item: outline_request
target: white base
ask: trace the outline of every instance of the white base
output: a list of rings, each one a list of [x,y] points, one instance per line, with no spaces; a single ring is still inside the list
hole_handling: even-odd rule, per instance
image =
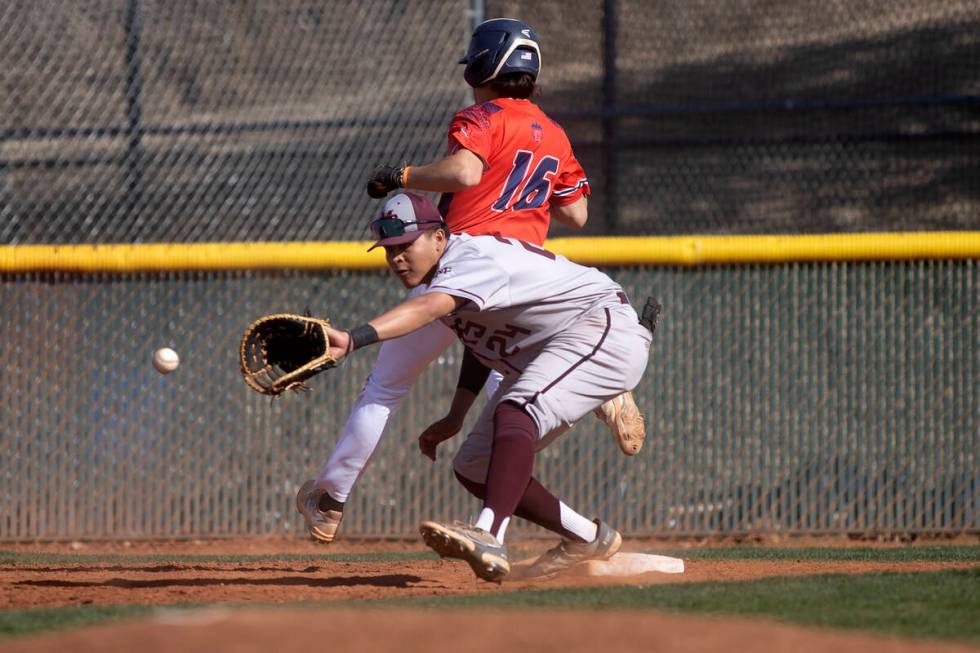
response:
[[[633,553],[617,553],[607,561],[588,561],[575,565],[558,575],[628,577],[654,572],[675,574],[684,572],[684,563],[682,559],[649,554]],[[509,579],[514,580],[525,580],[535,578],[526,571],[534,563],[533,559],[514,564]]]
[[[602,561],[589,561],[578,564],[570,570],[577,574],[592,576],[631,576],[654,572],[676,574],[684,572],[684,560],[677,558],[649,554],[635,553],[618,553],[608,560]]]

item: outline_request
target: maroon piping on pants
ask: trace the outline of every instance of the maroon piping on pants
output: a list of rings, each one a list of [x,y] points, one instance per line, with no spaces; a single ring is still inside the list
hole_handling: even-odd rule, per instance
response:
[[[545,393],[583,363],[592,358],[596,352],[598,352],[605,340],[611,328],[611,316],[608,308],[604,308],[607,322],[603,334],[591,352],[581,358],[572,365],[564,372],[550,383],[543,389],[535,393],[524,405],[534,403],[539,395]]]

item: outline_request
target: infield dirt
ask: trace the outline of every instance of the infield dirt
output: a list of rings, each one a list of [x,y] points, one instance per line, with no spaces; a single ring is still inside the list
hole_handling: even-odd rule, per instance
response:
[[[421,546],[402,542],[347,543],[325,548],[301,541],[254,540],[242,542],[220,541],[87,544],[44,544],[5,546],[8,551],[78,553],[78,561],[64,563],[8,564],[0,565],[0,609],[90,605],[142,605],[321,602],[452,595],[622,583],[641,585],[747,579],[808,574],[928,571],[976,566],[975,562],[899,562],[712,560],[686,560],[685,574],[649,574],[627,578],[558,577],[546,580],[506,582],[499,586],[475,579],[466,564],[432,559],[366,562],[325,561],[311,554],[417,551]],[[627,612],[484,611],[474,612],[401,610],[352,610],[340,606],[325,613],[314,608],[255,612],[215,608],[189,613],[164,610],[151,619],[134,623],[110,624],[0,643],[0,651],[120,651],[209,650],[261,651],[281,650],[284,642],[307,650],[324,644],[330,651],[363,650],[433,651],[448,645],[457,650],[596,651],[662,651],[818,650],[853,651],[961,651],[978,649],[954,643],[923,643],[869,635],[828,632],[766,622]],[[261,555],[289,552],[291,560],[242,562],[183,562],[179,555]],[[147,556],[175,555],[176,562],[139,562]],[[649,543],[633,542],[627,549],[651,551]],[[107,554],[126,554],[110,562],[98,561]],[[310,559],[292,559],[307,551]]]

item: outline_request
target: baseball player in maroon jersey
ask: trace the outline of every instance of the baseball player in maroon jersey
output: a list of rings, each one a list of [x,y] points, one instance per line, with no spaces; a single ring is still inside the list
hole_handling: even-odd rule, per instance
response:
[[[425,542],[442,556],[465,559],[480,578],[498,582],[511,570],[503,538],[514,513],[561,535],[563,540],[539,559],[532,573],[547,575],[584,560],[609,558],[621,547],[622,535],[601,520],[588,520],[555,497],[532,476],[535,454],[604,402],[636,386],[646,367],[652,333],[641,325],[622,288],[599,270],[579,265],[528,242],[513,237],[451,234],[434,205],[423,197],[406,193],[390,199],[372,224],[377,246],[384,246],[389,268],[407,288],[421,289],[403,303],[349,332],[328,328],[331,353],[338,358],[378,341],[392,341],[437,322],[451,330],[466,348],[461,382],[453,399],[454,410],[465,416],[492,368],[502,377],[454,460],[455,475],[468,490],[485,502],[476,524],[422,522],[420,529]],[[438,444],[453,433],[428,431],[418,439],[421,451],[434,460]]]
[[[428,165],[378,168],[368,182],[368,193],[377,198],[401,187],[442,193],[439,212],[451,232],[473,235],[498,234],[542,246],[551,218],[577,228],[587,222],[588,181],[563,129],[530,101],[540,67],[540,51],[533,28],[517,20],[497,19],[484,22],[475,29],[465,58],[464,78],[473,88],[475,104],[457,113],[450,123],[447,156]],[[296,503],[313,538],[332,542],[343,515],[344,504],[379,442],[388,420],[423,369],[452,343],[455,334],[437,320],[395,341],[382,344],[374,367],[331,454],[315,479],[308,480],[298,491]],[[629,392],[605,401],[595,412],[609,427],[622,451],[636,454],[643,442],[643,421]],[[426,439],[451,436],[463,426],[458,405],[426,431]],[[493,371],[486,385],[489,394],[500,381],[500,374]],[[420,195],[405,194],[399,201],[419,205]],[[473,384],[470,378],[461,377],[461,383]]]

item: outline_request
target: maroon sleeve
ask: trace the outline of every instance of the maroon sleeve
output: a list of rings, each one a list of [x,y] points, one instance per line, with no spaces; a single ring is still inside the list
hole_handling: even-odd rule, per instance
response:
[[[471,351],[468,347],[464,347],[464,353],[457,388],[463,388],[477,395],[484,386],[488,377],[490,371]]]

